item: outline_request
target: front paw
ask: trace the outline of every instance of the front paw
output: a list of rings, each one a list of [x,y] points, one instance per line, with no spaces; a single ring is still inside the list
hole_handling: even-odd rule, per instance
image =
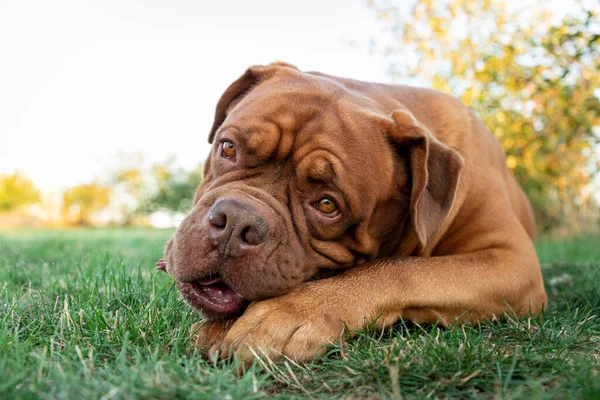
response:
[[[317,301],[313,298],[296,294],[289,294],[284,296],[253,303],[228,331],[221,344],[214,344],[211,353],[215,356],[219,352],[218,358],[225,359],[232,356],[241,361],[243,365],[248,365],[257,357],[266,356],[273,361],[286,357],[296,361],[307,361],[326,352],[328,344],[341,340],[344,333],[345,324],[342,316],[336,309]]]
[[[227,333],[235,321],[235,319],[230,319],[228,320],[216,321],[210,322],[206,321],[202,321],[194,324],[191,329],[193,335],[192,338],[192,347],[197,350],[202,354],[210,359],[211,358],[210,349],[216,346],[220,346],[222,343]]]

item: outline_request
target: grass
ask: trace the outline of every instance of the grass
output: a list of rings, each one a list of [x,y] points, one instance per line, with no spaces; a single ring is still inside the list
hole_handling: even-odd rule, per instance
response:
[[[353,398],[600,398],[600,239],[594,237],[560,241],[542,241],[538,247],[551,304],[543,317],[518,319],[509,317],[500,323],[446,330],[400,323],[391,331],[382,335],[365,329],[346,345],[331,347],[329,355],[305,366],[281,363],[257,365],[241,378],[234,378],[231,363],[211,364],[188,349],[190,327],[198,318],[179,298],[170,277],[154,272],[154,263],[160,256],[169,231],[134,229],[90,230],[0,233],[0,398],[102,399],[119,398],[240,398],[249,399],[270,397]]]

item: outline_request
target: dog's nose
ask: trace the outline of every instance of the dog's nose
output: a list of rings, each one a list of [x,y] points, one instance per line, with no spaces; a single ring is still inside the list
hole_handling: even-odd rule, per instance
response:
[[[269,235],[269,226],[268,222],[261,212],[254,207],[248,202],[229,198],[225,198],[217,201],[211,208],[208,214],[209,232],[210,237],[219,250],[222,255],[236,257],[241,256],[254,247],[266,241]]]

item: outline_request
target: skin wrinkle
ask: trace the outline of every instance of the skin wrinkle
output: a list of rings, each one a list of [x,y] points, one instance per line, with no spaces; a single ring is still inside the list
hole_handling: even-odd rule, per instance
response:
[[[324,182],[325,184],[333,187],[342,197],[345,204],[353,204],[344,187],[348,187],[342,180],[341,174],[336,173],[336,169],[330,160],[326,159],[330,166],[333,173],[327,176],[320,175],[316,177],[306,173],[301,173],[300,176],[306,179],[312,179]],[[297,165],[301,166],[305,159],[306,159],[318,152],[326,152],[332,159],[341,160],[326,148],[318,147],[302,158],[297,164]],[[354,223],[358,222],[353,218],[348,221]],[[348,213],[343,216],[348,219],[350,216]],[[353,207],[345,207],[349,210],[353,210]],[[310,167],[306,167],[305,169],[310,169]]]
[[[227,184],[233,182],[247,181],[261,174],[261,171],[254,169],[231,169],[224,174],[220,177],[214,179],[209,183],[207,185],[205,193],[207,193],[215,187],[217,188]]]
[[[265,257],[264,262],[266,264],[268,264],[268,262],[271,258],[276,252],[279,248],[279,247],[283,245],[281,242],[278,242],[276,246],[274,246],[273,250]],[[276,264],[279,265],[279,263]],[[281,273],[281,270],[280,271]]]
[[[347,265],[350,261],[347,262],[343,261],[339,261],[335,259],[331,256],[323,252],[323,250],[319,249],[319,247],[315,245],[315,242],[319,242],[316,240],[310,240],[309,242],[311,245],[312,250],[319,254],[325,258],[330,260],[340,265]]]
[[[288,184],[287,196],[287,200],[288,210],[290,211],[290,215],[295,215],[294,210],[292,198],[291,194],[293,189],[290,184],[289,186]],[[302,235],[299,228],[296,223],[292,223],[293,230],[295,234],[298,241],[298,242],[302,243]]]
[[[305,130],[306,126],[311,125],[321,111],[316,108],[306,117],[301,119],[301,124],[297,124],[295,119],[291,118],[286,118],[286,123],[288,123],[292,126],[283,126],[279,118],[269,116],[265,117],[267,121],[278,127],[279,136],[271,155],[276,154],[278,161],[285,161],[292,152],[298,136],[296,133]]]
[[[255,134],[253,131],[236,129],[239,132],[234,135],[224,135],[226,138],[219,137],[216,143],[214,155],[219,147],[220,143],[225,140],[231,140],[237,143],[238,153],[237,158],[243,158],[245,162],[240,165],[237,159],[235,165],[239,170],[241,166],[246,170],[251,170],[259,168],[264,165],[267,164],[270,159],[268,155],[265,157],[257,157],[258,159],[253,163],[248,159],[247,155],[251,154],[254,156],[258,155],[254,148],[257,147],[250,144],[249,141],[253,139],[248,137]]]

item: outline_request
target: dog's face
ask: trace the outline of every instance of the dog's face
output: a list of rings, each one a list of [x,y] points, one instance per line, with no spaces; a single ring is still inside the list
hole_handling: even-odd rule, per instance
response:
[[[411,205],[412,178],[409,156],[400,157],[388,137],[392,119],[374,113],[368,101],[330,80],[301,72],[287,66],[273,65],[250,69],[226,91],[219,103],[211,138],[213,147],[205,166],[204,181],[196,193],[193,208],[166,247],[167,271],[175,278],[185,299],[209,319],[232,317],[241,313],[249,302],[285,293],[304,281],[325,277],[389,253],[398,245]]]

